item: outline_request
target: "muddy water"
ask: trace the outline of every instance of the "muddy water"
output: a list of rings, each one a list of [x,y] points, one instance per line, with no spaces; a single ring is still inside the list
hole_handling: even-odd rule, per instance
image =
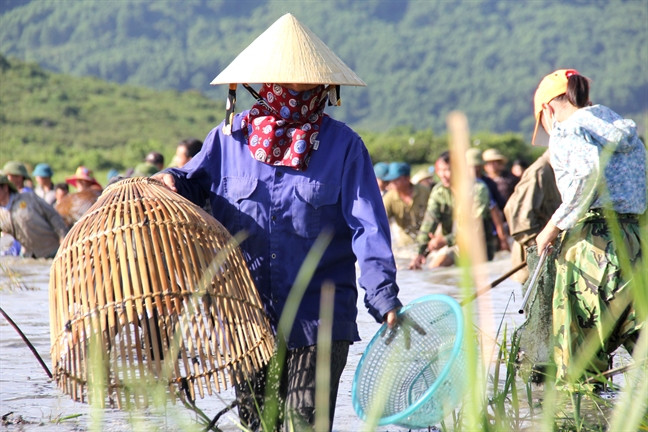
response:
[[[162,412],[154,410],[131,413],[115,410],[93,410],[87,405],[74,402],[50,381],[36,360],[14,330],[0,317],[0,416],[13,412],[10,420],[24,419],[27,423],[9,426],[9,430],[42,430],[44,425],[47,430],[62,431],[94,429],[115,431],[130,430],[185,430],[195,416],[184,408],[169,406]],[[47,364],[51,366],[48,306],[48,289],[50,260],[25,260],[2,257],[0,261],[0,304],[30,339]],[[379,328],[364,308],[361,294],[358,299],[360,336],[364,340],[351,346],[347,365],[340,384],[334,431],[355,431],[363,429],[363,423],[356,415],[351,404],[351,390],[354,372],[367,343]],[[403,304],[425,295],[435,293],[447,294],[461,300],[458,287],[459,275],[457,269],[410,271],[405,269],[409,258],[409,253],[398,253],[398,278]],[[522,297],[519,283],[507,280],[489,293],[494,312],[492,324],[496,330],[502,319],[510,328],[522,324],[522,316],[517,313]],[[197,405],[212,417],[234,399],[233,392],[228,390],[218,397],[198,400]],[[489,280],[495,279],[510,268],[508,255],[501,255],[488,265]],[[238,431],[235,414],[225,414],[217,425],[226,431]],[[512,292],[516,295],[505,312],[506,306]],[[382,430],[402,430],[393,426]],[[13,272],[20,276],[14,278],[7,276]]]

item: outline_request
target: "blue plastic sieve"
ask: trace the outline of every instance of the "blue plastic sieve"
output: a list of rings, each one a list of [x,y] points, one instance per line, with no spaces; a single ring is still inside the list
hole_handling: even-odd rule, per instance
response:
[[[460,402],[466,386],[466,365],[463,347],[464,329],[462,308],[454,299],[445,295],[433,294],[418,299],[401,309],[399,315],[404,313],[425,330],[426,335],[420,335],[414,329],[410,330],[410,347],[406,347],[406,332],[401,328],[397,330],[396,336],[388,346],[385,342],[388,336],[381,337],[385,323],[370,342],[357,367],[352,388],[352,398],[355,411],[362,420],[379,417],[378,425],[395,424],[409,428],[422,428],[436,424],[445,418]]]

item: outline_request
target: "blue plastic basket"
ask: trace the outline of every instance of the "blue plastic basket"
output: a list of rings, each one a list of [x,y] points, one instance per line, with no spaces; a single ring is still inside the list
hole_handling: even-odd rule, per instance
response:
[[[379,417],[378,425],[395,424],[409,428],[423,428],[440,422],[460,403],[466,384],[466,367],[463,347],[464,331],[462,308],[452,297],[437,294],[421,297],[400,310],[399,314],[405,313],[425,330],[427,334],[421,335],[411,328],[409,350],[407,346],[404,329],[398,329],[396,336],[388,346],[385,342],[388,336],[382,337],[383,325],[370,342],[357,367],[352,390],[352,398],[355,411],[362,420]]]

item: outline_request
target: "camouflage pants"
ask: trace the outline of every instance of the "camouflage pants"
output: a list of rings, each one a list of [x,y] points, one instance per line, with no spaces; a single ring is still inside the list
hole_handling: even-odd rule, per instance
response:
[[[589,372],[598,372],[607,370],[610,355],[622,344],[631,352],[641,326],[636,320],[632,299],[632,277],[621,269],[618,254],[621,247],[626,249],[633,269],[640,265],[641,255],[638,223],[630,218],[619,217],[622,242],[614,241],[611,231],[601,214],[589,212],[581,222],[565,234],[559,256],[556,261],[557,271],[553,302],[554,359],[557,367],[558,382],[565,380],[568,375],[577,379],[584,371],[580,368],[570,371],[569,367],[575,367],[577,362]]]

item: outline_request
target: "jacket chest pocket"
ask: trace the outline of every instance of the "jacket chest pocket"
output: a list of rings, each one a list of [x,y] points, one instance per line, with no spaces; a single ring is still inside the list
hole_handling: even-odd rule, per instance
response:
[[[228,215],[226,226],[232,235],[244,230],[250,238],[255,236],[259,229],[258,219],[259,215],[259,203],[253,198],[254,193],[257,188],[258,180],[253,178],[237,177],[225,177],[223,180],[225,194],[232,205],[232,212]]]
[[[294,185],[294,199],[292,205],[292,219],[293,227],[297,235],[307,238],[313,238],[319,235],[324,225],[328,224],[333,225],[337,214],[337,206],[335,206],[339,199],[340,187],[336,185],[317,183],[299,183]]]

